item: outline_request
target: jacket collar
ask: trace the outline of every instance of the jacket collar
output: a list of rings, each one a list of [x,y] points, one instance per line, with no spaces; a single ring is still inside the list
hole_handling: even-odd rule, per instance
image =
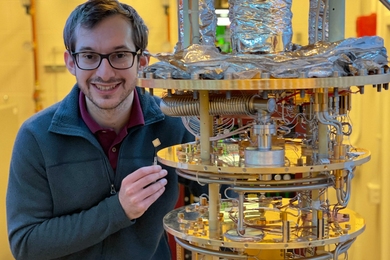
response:
[[[49,131],[62,134],[73,135],[85,135],[85,131],[89,131],[87,127],[82,119],[80,114],[80,110],[78,100],[80,90],[77,84],[71,89],[71,91],[57,106],[57,108],[53,116]],[[166,116],[160,111],[159,104],[160,100],[158,97],[152,96],[148,93],[143,91],[138,87],[134,90],[137,91],[139,98],[141,107],[145,122],[145,126],[163,120]]]

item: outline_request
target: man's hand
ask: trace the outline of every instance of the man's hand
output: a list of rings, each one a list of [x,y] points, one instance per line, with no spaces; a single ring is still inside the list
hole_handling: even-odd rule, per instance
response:
[[[143,167],[133,172],[123,179],[119,193],[119,200],[127,216],[131,219],[135,219],[143,215],[143,214],[150,206],[153,203],[164,193],[167,181],[164,177],[167,175],[167,171],[163,169],[158,165]]]

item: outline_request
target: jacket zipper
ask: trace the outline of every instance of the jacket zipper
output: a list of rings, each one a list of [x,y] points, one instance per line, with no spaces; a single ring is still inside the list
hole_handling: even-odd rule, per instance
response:
[[[110,193],[111,195],[115,195],[117,193],[115,188],[114,184],[111,184],[111,188]]]
[[[114,184],[111,180],[110,175],[109,171],[110,172],[109,168],[105,159],[104,162],[107,172],[107,178],[110,185],[110,193],[111,195],[115,195],[117,192]]]

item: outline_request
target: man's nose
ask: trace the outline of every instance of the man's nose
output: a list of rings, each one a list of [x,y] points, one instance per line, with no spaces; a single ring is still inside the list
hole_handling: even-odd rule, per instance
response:
[[[100,66],[98,67],[96,71],[96,75],[103,79],[104,80],[111,78],[112,78],[115,73],[115,69],[111,66],[107,57],[103,57]]]

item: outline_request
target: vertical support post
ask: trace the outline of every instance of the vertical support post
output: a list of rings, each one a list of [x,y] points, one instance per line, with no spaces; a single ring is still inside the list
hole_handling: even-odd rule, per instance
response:
[[[319,139],[318,155],[318,159],[326,159],[329,157],[328,154],[328,142],[329,144],[328,135],[328,126],[321,123],[319,123],[319,135],[318,139]],[[323,111],[323,105],[322,101],[323,99],[327,100],[327,98],[324,93],[323,89],[320,89],[316,95],[318,95],[318,102],[320,113],[326,111]]]
[[[199,0],[191,0],[191,12],[190,10],[191,20],[192,33],[191,42],[193,44],[199,44],[200,40],[199,21]]]
[[[345,37],[345,0],[329,0],[329,41],[332,42],[343,40]],[[338,137],[341,146],[342,141],[342,137]],[[313,215],[314,217],[314,212]]]
[[[178,1],[183,1],[183,39],[183,45],[185,46],[182,46],[183,49],[188,47],[191,43],[191,31],[189,15],[189,1],[191,0],[180,0]],[[179,30],[180,32],[180,27]]]
[[[210,164],[210,152],[211,148],[210,143],[210,138],[212,126],[212,123],[210,119],[209,110],[209,94],[207,90],[200,90],[199,93],[199,99],[200,105],[199,109],[200,111],[200,138],[201,154],[202,164]]]
[[[318,223],[317,230],[317,239],[322,240],[324,238],[325,234],[325,226],[323,214],[323,211],[319,210],[317,212],[317,219]]]
[[[239,193],[239,203],[238,207],[239,213],[238,217],[237,232],[238,234],[243,235],[245,234],[244,224],[244,193]]]
[[[328,145],[329,141],[328,134],[328,126],[319,122],[318,127],[318,160],[325,159],[329,159]],[[318,89],[315,93],[315,97],[314,110],[316,112],[323,113],[326,106],[323,104],[327,104],[328,100],[328,96],[324,92],[328,93],[322,89]],[[316,207],[321,204],[321,199],[319,190],[313,190],[311,192],[312,206]],[[317,228],[312,231],[316,233],[318,229],[318,221],[317,217],[312,217],[311,224],[312,222],[312,226],[316,226]],[[312,216],[317,216],[318,212],[315,208],[312,211]],[[315,177],[320,173],[316,172],[312,172],[312,177]]]
[[[345,36],[345,0],[329,0],[329,41],[332,42],[343,40]]]
[[[281,215],[282,225],[282,242],[284,243],[288,243],[290,240],[290,231],[291,233],[290,226],[290,222],[288,220],[287,212],[281,212],[280,217]]]
[[[210,154],[211,148],[210,141],[210,137],[212,130],[212,118],[209,114],[209,92],[206,90],[199,90],[200,114],[200,138],[201,154],[202,164],[206,165],[210,164]],[[209,185],[209,234],[210,238],[219,238],[219,223],[218,219],[219,209],[219,184],[211,183]],[[207,260],[214,258],[207,257]]]

